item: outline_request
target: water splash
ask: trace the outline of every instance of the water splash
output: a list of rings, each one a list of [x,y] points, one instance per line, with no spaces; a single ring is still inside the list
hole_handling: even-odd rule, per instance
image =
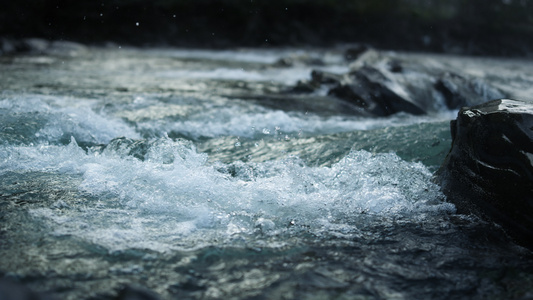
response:
[[[11,171],[63,173],[82,177],[75,198],[60,199],[49,207],[32,209],[31,213],[39,220],[44,221],[56,235],[72,235],[112,250],[136,248],[164,251],[175,249],[202,247],[225,240],[230,241],[238,236],[255,239],[263,235],[281,235],[302,231],[318,234],[329,234],[342,228],[343,232],[356,233],[360,224],[370,218],[423,218],[428,215],[453,212],[453,206],[442,201],[443,197],[438,188],[430,182],[431,173],[422,164],[405,162],[392,153],[375,155],[362,151],[352,152],[331,167],[308,167],[297,157],[260,163],[207,164],[207,155],[197,152],[191,142],[164,138],[150,142],[142,160],[126,153],[125,148],[108,146],[104,151],[89,150],[86,154],[73,139],[68,146],[50,146],[32,147],[14,146],[4,147],[0,169],[4,172]]]

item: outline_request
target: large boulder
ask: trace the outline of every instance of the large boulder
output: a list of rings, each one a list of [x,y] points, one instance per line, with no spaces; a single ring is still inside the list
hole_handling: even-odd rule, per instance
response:
[[[487,220],[498,224],[519,244],[533,249],[533,102],[503,99],[491,101],[477,106],[463,108],[459,111],[457,119],[451,122],[452,147],[436,177],[448,199],[455,204],[459,213],[475,214]]]

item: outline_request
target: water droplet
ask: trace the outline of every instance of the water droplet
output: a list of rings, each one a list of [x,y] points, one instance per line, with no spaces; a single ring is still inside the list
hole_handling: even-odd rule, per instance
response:
[[[262,131],[262,133],[267,135],[270,134],[270,130],[266,128],[263,128]]]
[[[234,147],[240,147],[241,145],[241,143],[240,142],[236,142],[234,145],[236,146]]]

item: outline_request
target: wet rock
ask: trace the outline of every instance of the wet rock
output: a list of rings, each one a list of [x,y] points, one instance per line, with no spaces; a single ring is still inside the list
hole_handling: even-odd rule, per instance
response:
[[[375,49],[369,48],[369,49],[365,51],[358,55],[358,57],[349,64],[349,68],[352,70],[357,70],[366,66],[370,66],[375,65],[382,61],[385,57],[382,52]]]
[[[398,60],[392,60],[388,62],[388,67],[391,72],[395,73],[399,73],[403,72],[403,68],[402,63]]]
[[[443,95],[447,107],[451,109],[457,109],[464,106],[469,106],[495,99],[499,99],[505,96],[497,89],[490,86],[479,79],[468,79],[460,75],[447,72],[442,75],[434,84],[434,88]]]
[[[354,105],[370,116],[386,116],[401,112],[417,115],[423,114],[434,108],[434,104],[427,100],[432,100],[431,89],[432,82],[429,74],[420,77],[419,81],[414,81],[408,75],[402,74],[404,68],[401,61],[397,59],[391,59],[376,50],[365,48],[356,60],[350,64],[350,72],[343,74],[337,74],[316,70],[312,71],[310,80],[299,81],[289,92],[308,93],[318,91],[325,92],[329,96],[345,101],[347,104]]]
[[[499,225],[519,244],[533,249],[533,102],[503,99],[493,101],[480,105],[461,109],[456,120],[451,122],[452,147],[436,177],[448,199],[455,204],[459,213],[474,214]]]
[[[320,87],[320,85],[316,85],[313,81],[307,80],[299,80],[294,87],[290,88],[288,92],[301,93],[311,93],[315,91],[316,89]]]
[[[430,59],[423,60],[414,60],[408,56],[399,55],[395,53],[378,51],[374,49],[369,49],[358,55],[357,59],[349,64],[349,72],[342,74],[335,74],[317,70],[312,71],[310,80],[300,80],[294,87],[287,90],[291,93],[316,93],[336,98],[361,109],[371,116],[386,116],[401,112],[418,115],[435,113],[447,109],[459,109],[460,107],[477,105],[495,99],[510,97],[482,77],[478,77],[468,74],[461,74],[449,66]]]
[[[426,112],[410,100],[408,96],[402,94],[388,86],[389,79],[379,70],[371,67],[364,67],[350,73],[350,79],[348,83],[342,83],[331,89],[328,94],[339,98],[354,104],[363,108],[375,116],[386,116],[400,112],[404,112],[416,115],[424,114]]]
[[[278,67],[292,67],[296,65],[313,65],[320,66],[324,65],[324,61],[321,58],[313,56],[305,55],[293,55],[291,56],[283,57],[277,60],[273,65],[273,66]]]
[[[340,83],[342,79],[342,75],[340,75],[323,71],[317,70],[313,70],[311,73],[311,81],[316,84],[336,84]]]
[[[299,80],[296,84],[290,91],[297,93],[309,93],[313,92],[318,89],[324,85],[331,86],[340,84],[343,78],[343,75],[336,74],[328,72],[317,70],[313,70],[311,73],[311,80]]]

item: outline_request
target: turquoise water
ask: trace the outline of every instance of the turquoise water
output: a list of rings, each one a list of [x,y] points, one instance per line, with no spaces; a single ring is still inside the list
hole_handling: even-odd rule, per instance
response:
[[[450,147],[449,122],[457,113],[443,108],[438,95],[429,100],[435,109],[423,117],[400,114],[378,118],[354,116],[320,90],[308,95],[295,95],[284,92],[317,69],[340,74],[349,70],[340,50],[252,50],[206,51],[81,48],[69,53],[1,57],[0,96],[0,200],[0,275],[61,299],[110,299],[125,285],[141,286],[166,299],[273,298],[340,299],[503,299],[531,296],[533,280],[531,251],[515,246],[498,227],[469,216],[458,215],[431,179]],[[464,65],[463,58],[435,57],[429,61],[443,68]],[[428,55],[405,54],[405,59],[428,63]],[[277,60],[288,57],[294,60],[292,67],[278,66]],[[500,88],[505,79],[481,76]],[[509,69],[516,69],[513,61],[497,61]],[[529,77],[525,76],[514,84],[528,85]],[[473,66],[484,66],[480,61],[468,62]],[[479,67],[467,71],[479,75]],[[525,90],[516,88],[516,96]]]

